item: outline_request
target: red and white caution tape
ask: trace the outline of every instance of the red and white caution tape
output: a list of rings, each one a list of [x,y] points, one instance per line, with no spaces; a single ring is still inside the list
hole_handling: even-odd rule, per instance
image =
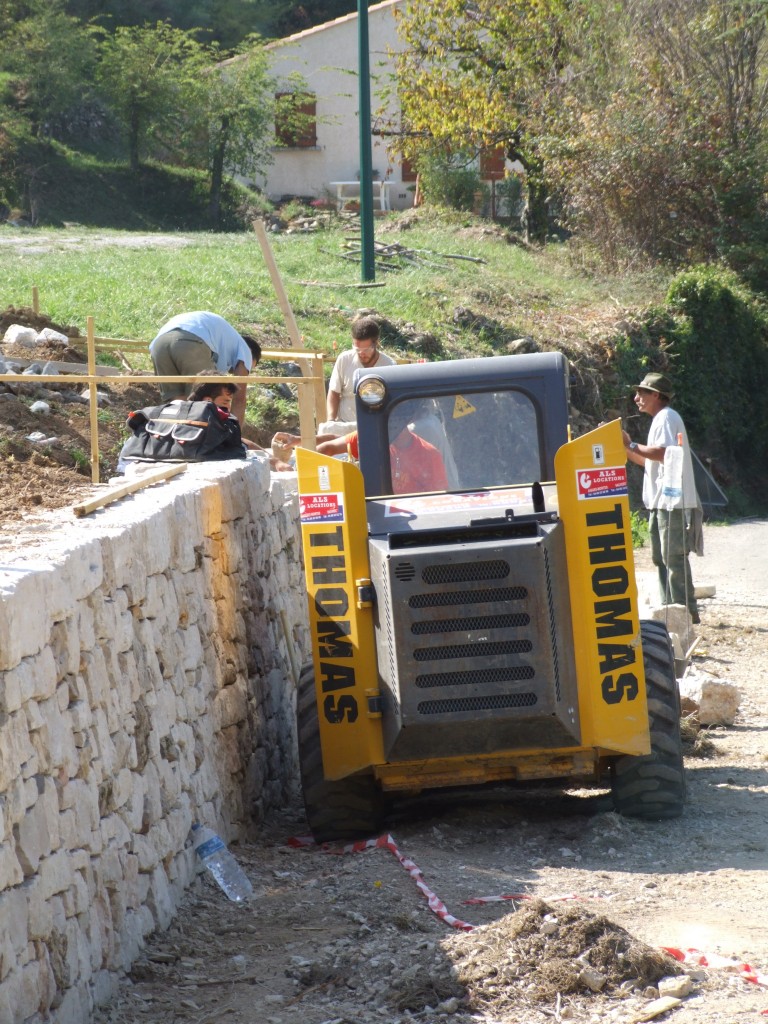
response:
[[[661,947],[678,961],[717,969],[723,969],[731,972],[744,980],[768,988],[768,975],[757,972],[748,964],[726,958],[714,953],[705,953],[691,948],[683,950],[673,947]]]
[[[355,853],[371,849],[387,849],[392,853],[414,881],[419,890],[425,898],[431,911],[448,925],[459,930],[472,931],[475,926],[461,920],[450,914],[445,905],[426,884],[421,871],[412,859],[403,856],[390,833],[374,839],[358,841],[339,848],[323,847],[327,852],[340,854]],[[289,841],[292,846],[312,846],[314,841],[307,837],[299,837]]]

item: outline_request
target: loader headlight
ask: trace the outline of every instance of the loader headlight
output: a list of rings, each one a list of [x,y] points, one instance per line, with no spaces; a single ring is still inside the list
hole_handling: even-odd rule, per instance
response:
[[[376,408],[381,406],[384,401],[386,394],[386,387],[384,383],[381,379],[374,377],[368,377],[361,382],[358,387],[357,392],[362,402],[370,408]]]

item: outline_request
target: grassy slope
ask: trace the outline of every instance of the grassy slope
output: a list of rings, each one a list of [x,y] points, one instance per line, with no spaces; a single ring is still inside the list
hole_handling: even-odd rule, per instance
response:
[[[529,253],[495,236],[485,237],[477,222],[446,221],[424,215],[421,223],[407,231],[389,231],[384,223],[376,222],[377,239],[437,253],[454,253],[482,258],[485,264],[429,257],[432,262],[376,275],[383,287],[361,290],[359,266],[339,258],[347,236],[341,229],[307,235],[273,235],[270,243],[306,344],[330,351],[334,341],[348,342],[350,320],[360,308],[373,308],[396,323],[434,332],[446,355],[503,351],[507,340],[527,333],[540,342],[555,344],[562,339],[593,341],[626,310],[662,299],[667,279],[638,275],[614,279],[590,276],[574,268],[563,245]],[[250,231],[227,234],[184,231],[162,239],[77,227],[64,230],[17,228],[0,225],[0,302],[4,305],[29,303],[32,286],[38,286],[42,309],[60,323],[72,323],[84,329],[86,315],[95,315],[98,334],[149,339],[163,319],[186,308],[211,308],[240,325],[257,325],[270,338],[287,345],[287,333],[256,236]],[[456,307],[468,308],[496,322],[497,329],[471,329],[455,322]]]
[[[199,171],[148,164],[133,174],[124,162],[112,161],[71,150],[57,142],[40,149],[34,172],[30,179],[29,192],[34,201],[36,223],[41,227],[61,227],[68,223],[92,227],[132,230],[205,230],[209,225],[207,217],[208,189],[206,176]],[[223,228],[228,229],[240,227],[235,208],[245,197],[245,193],[229,186],[224,197]]]

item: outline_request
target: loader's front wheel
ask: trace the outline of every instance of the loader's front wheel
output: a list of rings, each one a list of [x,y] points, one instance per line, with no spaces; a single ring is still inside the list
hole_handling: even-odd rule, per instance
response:
[[[307,820],[313,836],[317,842],[367,838],[381,830],[384,816],[384,799],[372,774],[357,774],[332,782],[324,778],[313,664],[306,664],[302,670],[299,681],[297,699],[297,727],[302,788]]]
[[[657,820],[679,817],[683,810],[686,794],[680,727],[680,703],[672,648],[667,630],[663,623],[647,620],[640,623],[648,701],[651,753],[645,756],[626,756],[618,758],[612,766],[612,793],[615,810],[626,816]]]

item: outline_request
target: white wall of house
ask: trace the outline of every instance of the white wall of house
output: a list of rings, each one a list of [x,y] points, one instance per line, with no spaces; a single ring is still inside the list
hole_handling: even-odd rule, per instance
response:
[[[357,14],[351,14],[269,44],[272,74],[288,87],[291,75],[300,75],[316,99],[317,145],[311,148],[279,148],[274,151],[274,162],[256,182],[273,201],[292,195],[322,198],[337,194],[332,182],[358,180],[360,168],[359,151]],[[389,52],[403,48],[397,33],[395,10],[404,5],[404,0],[386,0],[368,9],[371,89],[371,107],[374,119],[383,102],[382,93],[388,88],[393,91],[392,77],[394,62]],[[374,176],[390,182],[389,195],[392,209],[404,209],[413,205],[413,182],[403,182],[399,160],[387,154],[387,137],[373,136],[372,165]],[[400,124],[395,106],[391,120],[396,127]]]

